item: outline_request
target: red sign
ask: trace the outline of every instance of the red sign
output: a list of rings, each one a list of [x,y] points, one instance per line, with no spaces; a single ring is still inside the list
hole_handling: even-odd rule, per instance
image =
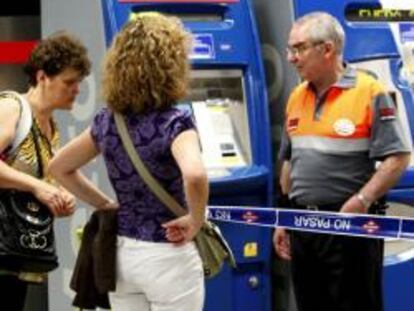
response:
[[[125,3],[236,3],[240,1],[238,0],[118,0],[118,2]]]
[[[0,64],[17,64],[26,63],[28,59],[29,55],[34,47],[38,41],[4,41],[0,43]]]

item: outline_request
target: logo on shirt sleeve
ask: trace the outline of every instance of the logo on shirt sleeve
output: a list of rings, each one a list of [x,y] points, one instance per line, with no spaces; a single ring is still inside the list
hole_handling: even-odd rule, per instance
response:
[[[379,109],[380,120],[382,121],[387,120],[391,120],[396,118],[396,109],[393,107],[384,107]]]
[[[297,129],[299,124],[299,118],[291,118],[293,119],[289,119],[287,123],[287,131],[292,131]]]

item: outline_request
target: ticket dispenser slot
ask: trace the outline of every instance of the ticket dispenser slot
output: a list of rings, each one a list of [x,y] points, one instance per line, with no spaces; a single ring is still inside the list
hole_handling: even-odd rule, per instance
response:
[[[161,12],[165,14],[170,14],[175,16],[179,18],[182,22],[187,23],[192,23],[207,24],[210,26],[219,25],[225,21],[228,8],[225,6],[218,4],[211,4],[207,6],[202,4],[195,4],[188,6],[184,8],[173,3],[163,3],[158,5],[156,4],[141,4],[138,6],[132,6],[130,11],[131,13],[130,18],[133,18],[135,14],[154,11]]]

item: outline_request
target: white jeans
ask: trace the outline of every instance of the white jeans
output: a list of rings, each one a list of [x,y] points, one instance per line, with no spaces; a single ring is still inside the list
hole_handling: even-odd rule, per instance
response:
[[[204,298],[204,279],[201,260],[194,243],[188,243],[179,247],[169,243],[157,243],[135,240],[130,238],[118,236],[117,263],[117,278],[116,291],[110,294],[111,311],[202,311]]]

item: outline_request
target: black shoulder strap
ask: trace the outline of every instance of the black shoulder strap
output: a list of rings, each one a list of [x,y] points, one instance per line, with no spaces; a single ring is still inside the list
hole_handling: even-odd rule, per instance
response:
[[[38,140],[40,136],[39,133],[39,129],[38,131],[36,124],[35,126],[35,122],[33,122],[33,126],[32,126],[30,131],[31,131],[32,136],[35,149],[37,162],[38,174],[38,176],[40,179],[44,177],[43,170],[44,166],[43,163],[40,148]]]

